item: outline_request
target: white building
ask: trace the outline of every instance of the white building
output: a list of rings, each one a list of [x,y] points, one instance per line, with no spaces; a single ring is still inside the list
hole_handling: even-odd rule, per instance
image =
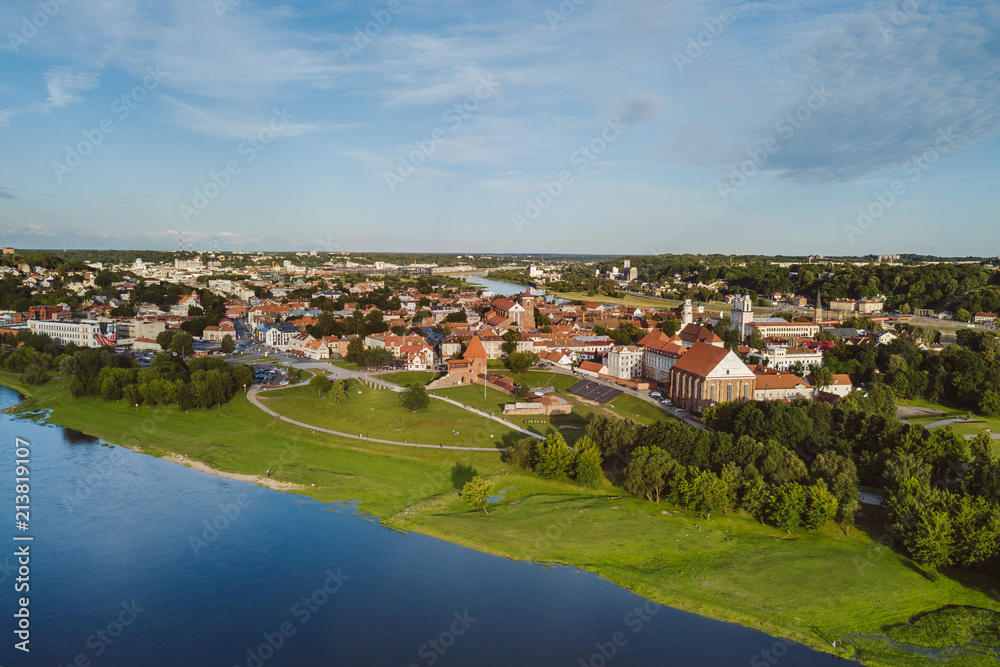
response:
[[[608,351],[606,359],[606,364],[608,368],[608,374],[620,379],[632,379],[640,376],[642,372],[643,348],[636,346],[617,346]]]
[[[264,336],[264,341],[266,346],[281,350],[289,350],[292,337],[299,333],[298,329],[291,325],[280,323],[268,328]]]
[[[113,322],[99,322],[95,320],[83,320],[79,322],[48,320],[30,320],[28,324],[32,333],[44,334],[64,345],[72,342],[81,347],[99,347],[107,344],[113,346],[117,338],[117,325]]]
[[[786,347],[778,345],[768,345],[763,353],[759,355],[762,361],[766,360],[766,366],[772,369],[780,371],[789,371],[796,363],[801,362],[805,369],[815,366],[821,366],[823,362],[823,353],[819,350],[814,350],[804,347]]]

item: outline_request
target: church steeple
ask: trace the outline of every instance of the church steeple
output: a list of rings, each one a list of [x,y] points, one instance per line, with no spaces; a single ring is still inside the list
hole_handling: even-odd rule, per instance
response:
[[[821,298],[821,293],[818,288],[817,295],[816,304],[814,314],[814,323],[818,325],[823,319],[823,306]]]

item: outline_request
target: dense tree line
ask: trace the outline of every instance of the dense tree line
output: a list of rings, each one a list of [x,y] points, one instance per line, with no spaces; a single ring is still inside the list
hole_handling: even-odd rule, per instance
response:
[[[994,331],[963,330],[958,332],[959,345],[947,345],[940,354],[921,349],[906,337],[899,338],[886,345],[867,343],[859,345],[838,345],[825,354],[825,365],[831,372],[848,374],[856,385],[880,380],[891,386],[895,394],[903,398],[923,398],[936,402],[944,402],[960,406],[988,417],[1000,416],[1000,396],[997,391],[1000,386],[1000,339]]]
[[[134,359],[116,353],[109,347],[80,348],[73,344],[61,346],[46,335],[21,331],[12,342],[19,346],[0,355],[0,365],[6,370],[19,373],[21,379],[30,384],[41,384],[49,379],[49,374],[53,372],[75,398],[99,398],[141,405],[161,405],[178,404],[182,409],[201,408],[227,403],[238,390],[253,383],[253,372],[244,365],[230,365],[220,358],[193,358],[186,362],[181,356],[164,352],[155,357],[150,367],[140,369]],[[186,334],[176,334],[173,339],[184,337],[191,338]]]

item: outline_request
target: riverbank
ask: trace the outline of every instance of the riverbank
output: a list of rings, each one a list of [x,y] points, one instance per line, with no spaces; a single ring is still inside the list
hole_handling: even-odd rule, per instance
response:
[[[817,532],[787,535],[741,515],[717,515],[709,522],[664,503],[654,504],[623,496],[610,485],[588,490],[566,481],[550,482],[500,463],[498,454],[409,450],[315,434],[267,416],[239,396],[222,408],[186,413],[176,408],[145,408],[88,399],[74,400],[54,384],[27,388],[12,375],[0,374],[0,382],[29,396],[20,409],[50,408],[49,421],[157,456],[177,456],[225,476],[242,475],[252,482],[273,471],[269,479],[322,501],[357,500],[363,510],[381,518],[390,527],[423,533],[482,551],[515,559],[564,563],[591,571],[662,604],[759,629],[846,657],[860,649],[859,657],[869,664],[926,664],[923,657],[880,641],[885,628],[947,605],[967,605],[1000,611],[1000,606],[988,593],[997,582],[966,575],[932,582],[912,567],[904,556],[880,546],[878,523],[868,521],[846,536],[834,525]],[[491,477],[506,496],[485,515],[466,507],[456,490],[473,474]],[[976,655],[960,652],[954,664],[976,664]],[[834,650],[831,641],[845,642]]]

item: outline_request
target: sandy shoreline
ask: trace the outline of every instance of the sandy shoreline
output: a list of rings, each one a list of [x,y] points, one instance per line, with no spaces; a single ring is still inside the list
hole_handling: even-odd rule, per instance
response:
[[[169,454],[159,458],[167,461],[188,467],[205,473],[234,480],[254,483],[278,491],[303,491],[310,488],[303,485],[277,480],[264,476],[258,476],[226,472],[215,469],[204,463],[176,454]]]

